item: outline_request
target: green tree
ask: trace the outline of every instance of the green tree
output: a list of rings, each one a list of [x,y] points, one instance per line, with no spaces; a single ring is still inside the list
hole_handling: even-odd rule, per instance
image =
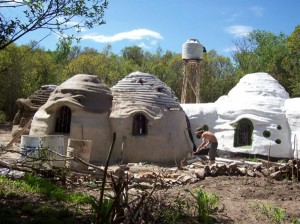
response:
[[[37,45],[34,43],[30,43],[29,45],[17,46],[13,44],[9,46],[0,52],[0,92],[1,96],[0,103],[0,109],[7,115],[8,119],[12,119],[14,117],[16,110],[16,100],[19,98],[26,98],[39,89],[42,85],[49,84],[57,84],[57,76],[58,70],[56,65],[54,62],[52,52],[48,52],[41,48],[32,48],[32,45]]]
[[[130,62],[130,64],[139,66],[141,68],[143,64],[144,60],[144,53],[141,47],[137,46],[133,46],[129,47],[126,47],[121,50],[122,55],[125,61]]]
[[[3,111],[6,116],[9,120],[13,119],[15,112],[15,103],[18,98],[23,95],[22,90],[22,67],[20,62],[14,60],[23,54],[27,50],[23,47],[18,47],[13,44],[1,52],[0,53],[0,96],[1,94],[0,103],[0,111]]]
[[[181,58],[181,54],[174,54],[176,53],[169,54],[172,52],[167,51],[165,55],[163,57],[163,61],[165,61],[165,74],[162,78],[162,82],[163,81],[173,90],[175,95],[178,99],[180,102],[181,97],[181,93],[183,78],[183,63]]]
[[[288,36],[287,41],[288,54],[284,61],[283,65],[290,74],[290,78],[289,80],[291,91],[291,96],[300,96],[300,25],[298,25],[290,36]]]
[[[214,102],[221,96],[226,94],[233,88],[236,83],[234,79],[235,70],[230,58],[222,56],[217,54],[215,50],[211,50],[205,54],[202,62],[200,68],[200,97],[202,103],[210,102]]]
[[[64,81],[72,76],[80,73],[85,74],[95,75],[99,77],[106,85],[111,86],[115,85],[120,79],[124,77],[124,66],[125,62],[121,60],[121,58],[111,52],[110,47],[111,46],[107,46],[102,52],[98,52],[94,49],[88,48],[84,49],[77,57],[72,60],[66,65],[62,71],[61,81]]]
[[[3,1],[0,6],[1,10],[0,25],[0,51],[30,32],[40,29],[49,30],[49,32],[46,36],[50,35],[53,31],[63,37],[66,32],[76,28],[76,32],[81,32],[81,28],[92,28],[96,25],[100,25],[104,24],[103,18],[104,16],[104,11],[108,5],[108,0],[92,0],[88,1],[76,0],[32,0],[16,1],[10,0],[12,1]],[[67,32],[67,38],[72,39],[76,36],[71,32]],[[5,11],[9,8],[9,11]]]
[[[267,31],[261,30],[253,30],[247,37],[240,41],[235,42],[236,48],[237,49],[234,53],[233,57],[237,66],[239,76],[237,77],[240,78],[244,75],[249,73],[260,72],[267,72],[280,82],[281,85],[290,93],[290,84],[289,82],[291,74],[285,69],[284,60],[288,55],[288,51],[286,43],[287,38],[285,34],[281,33],[277,35]]]
[[[22,64],[22,85],[23,93],[24,97],[27,97],[37,90],[41,88],[41,86],[49,84],[58,84],[59,65],[55,63],[54,55],[51,51],[46,51],[42,48],[35,48],[26,53],[26,57],[24,57]]]

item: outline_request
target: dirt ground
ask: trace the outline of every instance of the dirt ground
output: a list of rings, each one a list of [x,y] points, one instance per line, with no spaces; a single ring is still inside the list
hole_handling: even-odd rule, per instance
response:
[[[276,181],[268,178],[262,177],[236,176],[220,176],[216,177],[207,177],[203,180],[200,180],[195,183],[171,187],[168,191],[168,194],[173,195],[174,198],[179,196],[181,200],[190,200],[190,194],[183,189],[189,189],[191,190],[201,188],[207,192],[216,194],[219,198],[219,203],[217,215],[218,219],[221,223],[275,223],[273,218],[274,214],[273,209],[271,213],[266,212],[266,206],[273,206],[285,210],[286,214],[283,223],[300,223],[300,183],[295,181],[289,180]],[[2,125],[0,128],[0,142],[4,145],[8,144],[11,139],[10,133],[11,129],[11,125]],[[8,154],[4,154],[1,159],[10,160],[10,155]],[[294,220],[298,217],[298,222]]]

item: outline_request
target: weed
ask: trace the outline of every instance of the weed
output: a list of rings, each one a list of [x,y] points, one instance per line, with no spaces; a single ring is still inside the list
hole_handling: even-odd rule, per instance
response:
[[[90,197],[90,198],[89,202],[92,208],[92,214],[95,214],[91,216],[92,222],[93,223],[97,223],[98,221],[97,219],[99,216],[102,217],[102,222],[100,223],[107,224],[105,223],[109,224],[110,222],[110,214],[111,216],[114,200],[110,198],[104,197],[102,201],[101,207],[99,207],[99,203],[97,199],[94,197]]]
[[[261,213],[262,214],[268,218],[273,222],[271,223],[278,223],[276,224],[284,223],[286,215],[286,211],[283,209],[279,208],[274,205],[264,203],[260,203],[256,202],[255,203],[253,207],[259,210]]]
[[[292,224],[300,224],[300,218],[295,217],[293,218],[292,219]]]
[[[185,191],[190,192],[194,199],[196,199],[197,206],[198,216],[199,221],[203,223],[209,223],[213,221],[212,213],[213,214],[215,213],[218,206],[219,200],[218,196],[214,194],[210,194],[201,189],[198,189],[193,192],[190,190],[188,189]]]
[[[89,202],[89,195],[76,192],[69,195],[64,189],[57,186],[49,181],[38,176],[26,173],[22,179],[16,180],[12,180],[4,176],[0,176],[0,183],[5,183],[9,186],[9,190],[6,192],[0,189],[1,195],[3,197],[5,196],[10,198],[14,198],[23,193],[37,193],[41,194],[50,199],[53,199],[57,201],[68,201],[68,202],[84,204]]]
[[[259,160],[255,155],[251,158],[243,158],[244,161],[257,162],[259,162]]]
[[[186,202],[177,198],[178,199],[175,199],[174,203],[171,204],[173,205],[163,207],[162,214],[162,219],[161,217],[163,223],[174,224],[178,223],[180,219],[182,219],[185,215],[184,211],[189,209],[189,204]]]

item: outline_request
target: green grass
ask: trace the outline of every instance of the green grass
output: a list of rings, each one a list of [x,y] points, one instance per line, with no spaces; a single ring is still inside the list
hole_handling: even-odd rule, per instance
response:
[[[75,203],[88,203],[89,199],[88,195],[77,192],[69,194],[66,190],[54,184],[47,180],[34,175],[29,174],[25,174],[24,177],[18,180],[12,180],[4,176],[0,176],[0,184],[7,184],[8,192],[6,188],[6,193],[0,190],[0,195],[6,194],[6,196],[16,196],[20,194],[29,193],[37,193],[42,195],[45,197],[58,201],[63,201]]]
[[[54,184],[47,180],[37,176],[29,174],[25,174],[25,176],[17,180],[13,180],[4,176],[0,176],[0,216],[1,218],[0,223],[8,223],[12,224],[17,223],[41,223],[45,224],[74,223],[87,223],[90,213],[88,212],[84,214],[80,206],[87,207],[91,196],[78,192],[70,193],[65,189]],[[84,221],[77,218],[77,216],[82,217],[86,217]]]

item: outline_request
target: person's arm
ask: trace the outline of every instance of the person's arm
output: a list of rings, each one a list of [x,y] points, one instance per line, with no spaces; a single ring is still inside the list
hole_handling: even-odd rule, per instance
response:
[[[198,151],[203,150],[201,149],[209,144],[209,142],[206,142],[205,138],[202,138],[202,142],[200,146],[197,148],[196,152],[200,152]]]

